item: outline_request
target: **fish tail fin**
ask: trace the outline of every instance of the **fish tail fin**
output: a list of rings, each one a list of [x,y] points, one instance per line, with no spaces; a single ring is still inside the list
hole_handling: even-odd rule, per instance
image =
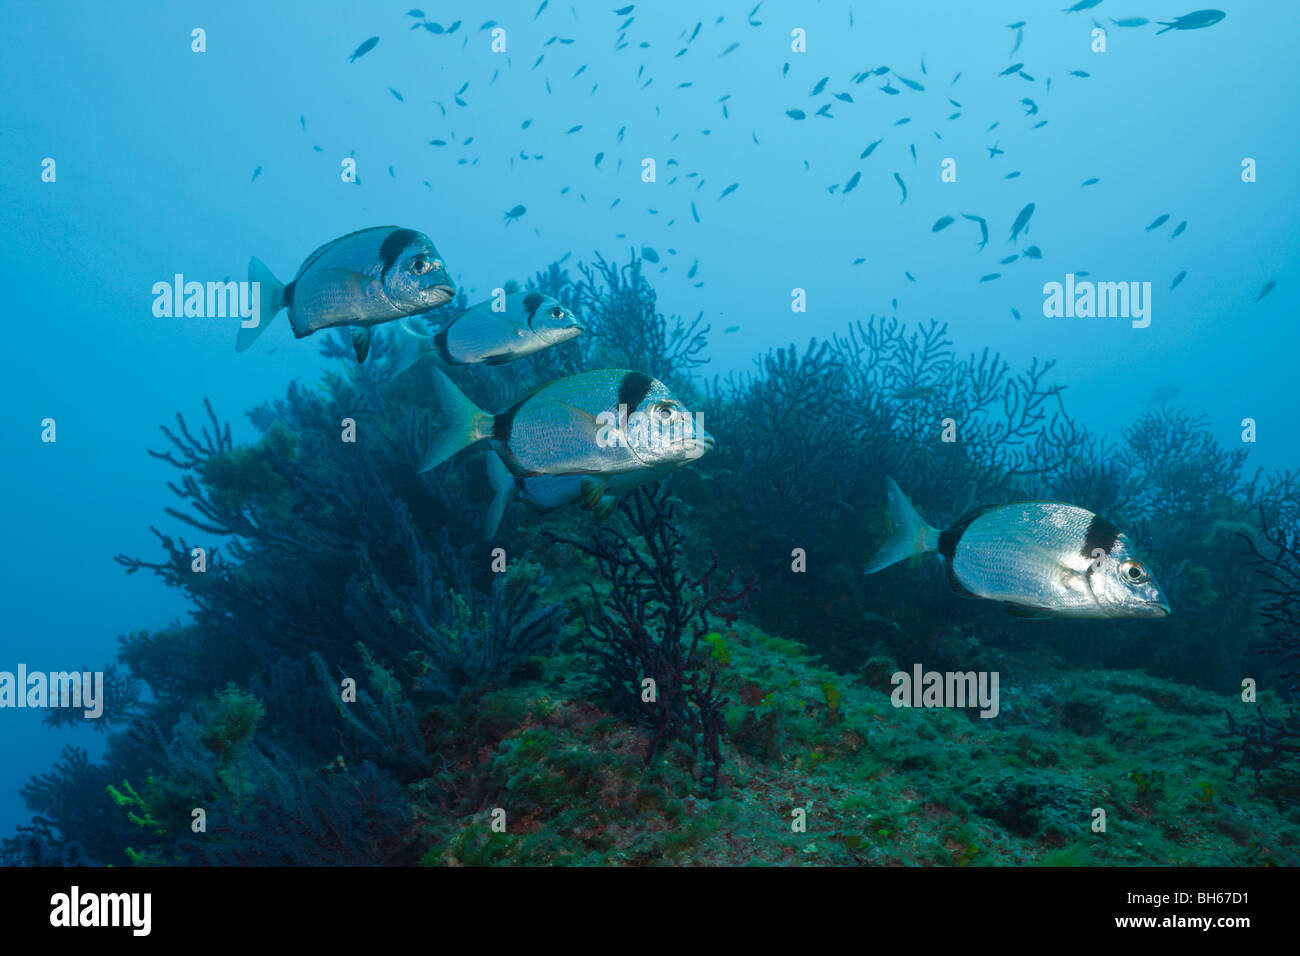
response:
[[[248,348],[266,328],[277,313],[285,306],[284,291],[285,287],[257,257],[251,257],[248,272],[249,281],[259,284],[259,292],[256,308],[257,323],[251,327],[241,326],[237,333],[236,351],[241,352]]]
[[[484,529],[484,540],[491,541],[496,535],[510,498],[515,489],[514,479],[499,455],[494,452],[489,452],[486,457],[486,463],[489,483],[494,493],[486,515]]]
[[[892,478],[886,477],[886,484],[889,512],[895,530],[893,534],[881,547],[867,565],[866,574],[872,574],[905,559],[938,549],[939,532],[924,521]]]
[[[424,335],[407,326],[404,322],[395,323],[394,348],[390,376],[395,378],[413,366],[425,354],[433,347],[433,338]]]
[[[1163,26],[1165,28],[1157,32],[1157,36],[1172,29],[1176,26],[1174,22],[1157,21],[1159,25]]]
[[[442,420],[443,428],[423,452],[418,471],[423,472],[430,470],[481,439],[491,435],[494,417],[477,406],[442,372],[435,368],[430,368],[429,373],[434,392],[433,403]]]

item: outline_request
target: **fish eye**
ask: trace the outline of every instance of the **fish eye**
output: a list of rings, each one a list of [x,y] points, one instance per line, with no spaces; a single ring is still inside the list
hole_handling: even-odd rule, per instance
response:
[[[653,407],[652,412],[658,421],[666,423],[672,420],[675,409],[671,402],[662,402],[657,404]]]
[[[550,309],[550,317],[557,320],[564,317],[564,311],[562,307],[557,306]]]
[[[411,260],[409,268],[416,275],[424,275],[434,267],[427,257],[421,255],[415,257]]]
[[[1148,579],[1148,575],[1142,564],[1136,561],[1126,561],[1121,564],[1120,572],[1129,583],[1138,584],[1143,583]]]

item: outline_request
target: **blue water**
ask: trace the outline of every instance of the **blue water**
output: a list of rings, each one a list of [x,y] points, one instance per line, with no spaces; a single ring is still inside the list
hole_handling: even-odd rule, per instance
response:
[[[1288,164],[1300,151],[1293,106],[1300,94],[1293,49],[1300,8],[1280,1],[1231,5],[1226,20],[1206,30],[1110,29],[1105,54],[1090,51],[1092,16],[1168,18],[1192,11],[1192,1],[1107,2],[1075,15],[1043,2],[763,3],[749,24],[750,4],[638,3],[621,50],[615,4],[526,3],[426,4],[427,16],[455,34],[412,30],[406,4],[239,3],[29,4],[9,9],[0,39],[1,167],[7,355],[3,403],[7,626],[0,634],[0,669],[100,667],[114,656],[117,636],[184,617],[179,595],[112,563],[117,552],[157,559],[151,526],[179,530],[163,512],[173,469],[147,456],[178,411],[200,423],[204,397],[249,440],[244,410],[319,372],[317,340],[293,341],[283,318],[248,353],[234,354],[234,319],[154,318],[151,286],[178,273],[199,281],[241,278],[255,254],[285,280],[320,242],[362,227],[392,223],[428,232],[472,299],[572,252],[568,265],[651,246],[662,256],[654,281],[663,310],[712,322],[708,372],[743,370],[765,348],[827,336],[872,313],[947,322],[959,352],[998,349],[1018,367],[1036,356],[1054,360],[1072,414],[1089,428],[1117,435],[1161,384],[1181,388],[1174,401],[1207,416],[1221,442],[1235,448],[1244,417],[1259,423],[1251,461],[1267,468],[1297,467],[1294,385],[1299,186]],[[32,711],[0,711],[0,833],[27,818],[16,789],[69,742],[97,748],[93,731],[46,732]],[[1151,326],[1139,330],[1123,319],[1045,319],[1042,286],[1084,270],[1095,280],[1150,281],[1154,296]],[[926,88],[883,94],[884,75],[854,84],[855,73],[885,65]],[[1011,220],[1026,203],[1036,203],[1027,238],[1008,243]],[[506,28],[507,53],[491,53],[487,19]],[[978,229],[962,212],[987,218],[991,241],[978,252]],[[361,184],[340,181],[341,160],[354,154]],[[1032,242],[1044,258],[996,264]],[[791,29],[807,31],[807,53],[791,53]],[[57,443],[40,441],[42,419],[57,420]],[[939,181],[943,158],[956,159],[957,182]],[[1258,182],[1241,182],[1243,158],[1257,161]],[[352,63],[351,51],[374,34],[381,43]],[[1012,58],[1013,22],[1024,19],[1024,43]],[[645,157],[657,161],[657,182],[640,180]],[[807,312],[791,312],[793,289],[806,290]],[[206,30],[206,53],[191,51],[193,28]],[[998,74],[1017,61],[1034,80]],[[45,157],[56,160],[56,181],[41,180]],[[958,222],[936,235],[930,227],[945,214]],[[856,190],[827,192],[861,171]],[[509,225],[503,213],[518,204],[528,212]]]

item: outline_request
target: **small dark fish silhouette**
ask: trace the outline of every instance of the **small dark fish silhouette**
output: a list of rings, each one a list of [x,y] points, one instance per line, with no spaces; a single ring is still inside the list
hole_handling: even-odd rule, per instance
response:
[[[350,58],[350,62],[354,62],[358,58],[364,55],[374,48],[379,43],[379,36],[374,36],[363,42],[354,52]]]
[[[1069,75],[1075,76],[1083,78],[1090,78],[1090,73],[1082,70],[1072,70]]]
[[[1021,315],[1017,308],[1012,307],[1011,311],[1013,315],[1016,320],[1021,320]]]
[[[1162,214],[1155,219],[1145,230],[1149,232],[1160,227],[1162,225],[1170,218],[1170,214]]]
[[[719,198],[719,199],[724,198],[731,193],[735,191],[738,187],[740,183],[733,183],[724,189]]]
[[[941,231],[956,221],[952,216],[943,216],[935,222],[932,228],[932,233],[936,233]]]
[[[1188,224],[1186,220],[1182,220],[1174,229],[1170,237],[1171,240],[1181,235],[1186,228]]]
[[[828,83],[829,77],[823,77],[815,86],[809,95],[814,96],[822,92]]]
[[[1005,154],[1005,151],[1001,150],[996,142],[993,147],[985,147],[989,152],[990,160],[998,155]]]
[[[658,253],[653,247],[643,246],[641,251],[644,259],[652,263],[657,263],[660,261],[660,257]]]
[[[1031,202],[1024,207],[1018,215],[1012,226],[1010,236],[1008,241],[1014,241],[1022,232],[1026,230],[1030,219],[1035,211],[1035,203]]]
[[[896,73],[893,75],[905,85],[914,90],[919,91],[924,91],[925,87],[920,83],[909,79]]]
[[[1010,180],[1011,179],[1017,178],[1021,175],[1020,171],[1013,171],[1005,175],[1004,179]]]
[[[980,278],[979,283],[982,283],[1000,278],[1001,273],[991,273],[987,274]]]
[[[897,95],[901,92],[893,86],[887,81],[885,85],[879,88],[884,92],[890,95]]]
[[[982,250],[987,244],[989,236],[987,223],[984,218],[970,214],[962,214],[963,218],[978,223],[981,231],[981,241],[978,246]]]
[[[1005,76],[1019,73],[1024,65],[1023,63],[1016,63],[1006,69],[999,74],[999,76]]]
[[[879,139],[868,145],[860,155],[860,159],[864,159],[870,156],[877,146],[883,142],[883,138]]]
[[[846,194],[854,189],[860,180],[861,172],[855,172],[850,178],[843,188],[843,193]]]
[[[1038,260],[1042,258],[1042,252],[1036,245],[1032,245],[1024,250],[1023,255],[1027,258]]]
[[[1176,288],[1183,280],[1187,274],[1186,269],[1178,273],[1174,278],[1169,290],[1171,291]]]
[[[904,203],[907,197],[907,188],[900,175],[894,171],[893,176],[902,191],[902,198],[900,201],[900,205]]]
[[[258,165],[253,172],[250,182],[255,181],[258,177],[262,171],[263,167]]]
[[[1022,98],[1020,102],[1026,106],[1025,116],[1036,115],[1038,112],[1038,108],[1035,102],[1029,98]]]
[[[1019,254],[1013,254],[1000,260],[1000,265],[1008,265],[1016,261],[1020,257]]]
[[[1086,180],[1080,184],[1085,187],[1096,184],[1100,181],[1098,177],[1094,177]]]
[[[526,207],[522,205],[517,205],[505,213],[505,219],[508,226],[510,222],[516,221],[526,213]]]
[[[1155,388],[1146,401],[1147,405],[1161,405],[1167,403],[1177,396],[1181,391],[1181,387],[1175,384],[1170,383],[1166,383]]]
[[[1078,0],[1073,6],[1062,11],[1067,13],[1080,11],[1092,8],[1100,4],[1103,0]]]
[[[786,111],[786,115],[796,120],[802,120],[806,118],[804,111],[797,109],[790,109]]]
[[[1275,288],[1276,284],[1276,280],[1271,280],[1266,283],[1255,300],[1257,302],[1261,300]]]
[[[1169,30],[1186,30],[1206,28],[1218,23],[1226,17],[1226,13],[1219,10],[1207,9],[1198,11],[1179,17],[1172,21],[1157,21],[1164,29],[1157,32],[1157,36]]]
[[[399,102],[404,101],[402,94],[393,88],[389,87],[389,91]]]
[[[1118,19],[1111,18],[1112,23],[1119,27],[1129,28],[1142,26],[1152,22],[1144,17],[1130,17],[1116,20]]]
[[[738,41],[729,45],[719,56],[720,57],[725,56],[736,49],[740,45]]]
[[[724,331],[724,334],[728,334],[738,332],[740,327],[739,325],[728,326]]]

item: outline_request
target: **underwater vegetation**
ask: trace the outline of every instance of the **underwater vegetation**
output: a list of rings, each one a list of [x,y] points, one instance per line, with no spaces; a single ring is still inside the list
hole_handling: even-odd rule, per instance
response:
[[[176,469],[155,557],[117,556],[126,574],[151,573],[190,601],[190,619],[122,637],[107,679],[103,757],[72,747],[22,790],[34,818],[0,848],[4,864],[448,865],[709,863],[995,865],[1283,864],[1299,861],[1300,490],[1296,473],[1255,474],[1189,410],[1149,407],[1113,442],[1074,422],[1050,360],[1017,370],[991,350],[960,357],[943,326],[870,316],[831,339],[760,355],[753,372],[695,386],[709,328],[663,313],[635,253],[621,266],[600,258],[571,274],[555,263],[526,283],[580,316],[585,335],[500,368],[456,367],[448,375],[483,408],[504,408],[532,385],[600,363],[645,370],[703,406],[717,448],[693,467],[631,494],[605,523],[577,507],[508,511],[497,551],[480,534],[491,497],[482,455],[471,452],[421,474],[418,453],[441,423],[418,394],[389,387],[390,339],[376,334],[363,365],[342,333],[324,339],[330,367],[316,388],[297,384],[248,414],[258,439],[242,446],[209,403],[199,424],[179,414],[153,455]],[[1062,498],[1110,517],[1143,543],[1175,611],[1166,621],[1022,622],[952,594],[930,562],[866,577],[864,563],[886,537],[885,475],[903,484],[926,519],[943,528],[975,506],[1030,497]],[[913,665],[1002,673],[1002,713],[988,721],[967,710],[894,708],[889,675]],[[1259,703],[1242,702],[1243,677],[1258,683]],[[465,307],[463,297],[428,317],[431,325]],[[1100,806],[1111,821],[1105,834],[1088,826]],[[807,831],[790,827],[795,810],[807,813]]]

